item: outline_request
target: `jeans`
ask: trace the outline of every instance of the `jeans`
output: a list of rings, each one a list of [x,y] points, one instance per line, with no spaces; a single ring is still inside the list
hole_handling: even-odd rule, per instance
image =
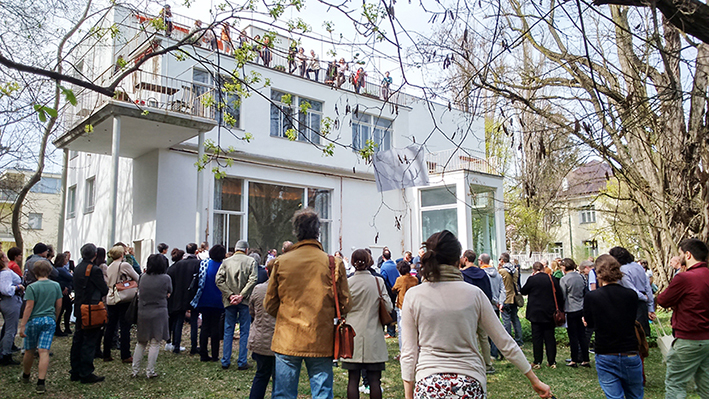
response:
[[[333,399],[333,361],[332,357],[306,357],[290,356],[276,353],[276,369],[272,399],[296,399],[298,395],[298,384],[302,362],[305,361],[310,381],[311,393],[312,399]]]
[[[518,345],[522,346],[524,342],[523,340],[521,324],[519,319],[518,312],[518,307],[514,304],[504,304],[502,311],[502,318],[504,327],[508,334],[514,338]],[[515,331],[514,335],[512,335],[512,327]]]
[[[247,365],[247,343],[250,329],[251,319],[248,305],[241,303],[241,304],[229,306],[225,308],[225,317],[223,343],[221,364],[228,367],[231,363],[233,337],[236,323],[238,320],[240,330],[238,364],[239,368]]]
[[[555,325],[552,321],[551,323],[531,323],[534,364],[541,364],[543,356],[543,350],[545,346],[548,364],[552,365],[556,363],[555,359],[556,354]]]
[[[199,313],[195,308],[190,308],[190,318],[191,336],[190,334],[191,342],[191,349],[190,354],[194,354],[198,353],[199,339]]]
[[[125,315],[130,303],[120,303],[115,305],[107,306],[108,316],[108,322],[105,328],[103,342],[103,358],[111,358],[111,347],[113,343],[113,339],[117,326],[120,326],[120,345],[121,359],[124,360],[131,357],[130,346],[130,336],[131,324],[125,320]]]
[[[642,367],[642,363],[639,355],[628,356],[618,355],[607,355],[597,354],[595,358],[596,367],[599,383],[607,398],[610,399],[642,399],[644,395]]]
[[[249,399],[264,399],[269,380],[273,377],[275,385],[275,356],[270,356],[252,353],[252,358],[256,361],[257,369],[253,381],[250,393]]]
[[[684,399],[686,396],[686,389],[690,380],[694,378],[697,388],[697,393],[701,399],[709,398],[709,340],[695,340],[675,339],[667,357],[667,364],[665,384],[666,392],[666,399]]]
[[[3,329],[5,330],[0,343],[1,355],[6,356],[12,354],[12,347],[17,333],[20,314],[20,309],[22,305],[22,299],[18,296],[14,295],[0,300],[0,310],[2,313],[4,321]]]
[[[569,339],[569,344],[571,352],[571,358],[573,362],[588,362],[589,360],[588,343],[585,336],[585,329],[582,318],[583,314],[583,311],[566,313],[567,319],[567,332]]]
[[[77,323],[71,346],[70,357],[71,368],[70,373],[73,377],[84,378],[93,373],[94,369],[93,361],[95,356],[97,346],[102,334],[102,329],[98,328],[90,329],[82,329],[80,325],[81,320],[77,318]]]
[[[497,347],[493,341],[489,338],[488,339],[490,344],[490,348],[491,356],[496,359],[500,356],[501,356]],[[500,312],[496,305],[494,309],[499,321],[500,316]]]
[[[397,317],[396,320],[397,320],[398,334],[398,339],[399,353],[401,353],[401,336],[402,332],[401,317],[401,309],[397,307],[395,308]]]

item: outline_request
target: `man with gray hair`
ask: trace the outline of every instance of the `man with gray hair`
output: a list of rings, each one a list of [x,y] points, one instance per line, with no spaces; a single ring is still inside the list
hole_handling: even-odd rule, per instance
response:
[[[491,258],[489,254],[484,253],[479,256],[479,265],[482,270],[486,272],[489,278],[491,286],[492,296],[491,300],[494,307],[495,312],[499,318],[506,296],[506,292],[502,277],[495,267],[490,264]],[[491,356],[496,359],[499,357],[499,352],[495,344],[490,339],[491,349]]]
[[[238,370],[246,370],[251,367],[247,362],[247,345],[251,321],[249,310],[249,297],[258,280],[258,266],[254,258],[246,255],[249,247],[245,240],[240,240],[236,243],[234,255],[224,260],[215,277],[216,286],[220,289],[225,310],[223,353],[221,361],[222,369],[228,369],[231,363],[232,345],[236,321],[239,322],[240,330],[238,364]]]

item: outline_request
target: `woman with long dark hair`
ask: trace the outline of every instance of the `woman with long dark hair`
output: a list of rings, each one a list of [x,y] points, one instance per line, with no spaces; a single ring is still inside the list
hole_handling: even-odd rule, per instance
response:
[[[400,361],[406,399],[440,399],[466,397],[473,399],[486,398],[486,370],[477,339],[479,329],[484,330],[497,346],[501,353],[528,378],[534,390],[543,398],[551,398],[551,392],[549,386],[540,381],[534,373],[524,354],[513,339],[509,336],[496,316],[488,298],[480,289],[463,281],[462,275],[456,265],[461,256],[461,244],[452,232],[445,230],[430,236],[424,244],[426,250],[421,259],[421,273],[424,279],[423,283],[408,290],[402,309],[402,349]]]
[[[55,336],[66,336],[72,333],[70,328],[71,306],[72,301],[70,295],[73,290],[73,276],[65,266],[69,263],[64,253],[59,253],[54,260],[54,267],[57,271],[56,278],[62,291],[62,306],[59,317],[57,318],[55,332]],[[64,330],[63,332],[61,326],[62,314],[64,321]]]

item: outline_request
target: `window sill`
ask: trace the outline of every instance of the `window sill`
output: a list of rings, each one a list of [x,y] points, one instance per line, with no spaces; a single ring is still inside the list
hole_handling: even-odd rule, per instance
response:
[[[280,136],[269,135],[269,137],[288,141],[290,142],[307,144],[309,145],[313,145],[319,148],[321,148],[323,144],[317,143],[313,143],[309,141],[305,140],[297,140],[299,139],[294,140],[290,140],[290,139],[286,137]]]

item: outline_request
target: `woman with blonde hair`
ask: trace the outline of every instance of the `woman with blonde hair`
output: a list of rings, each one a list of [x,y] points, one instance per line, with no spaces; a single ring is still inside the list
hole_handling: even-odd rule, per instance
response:
[[[106,362],[114,360],[111,356],[111,348],[116,328],[119,327],[120,335],[120,343],[121,359],[123,363],[132,363],[132,359],[130,349],[130,335],[131,323],[125,320],[125,315],[130,303],[137,292],[137,287],[128,289],[122,291],[118,291],[118,285],[130,284],[131,280],[136,282],[140,279],[138,275],[130,264],[124,261],[125,250],[122,246],[118,245],[111,248],[107,253],[113,261],[107,268],[106,273],[106,282],[109,289],[107,300],[108,322],[105,328],[104,335],[104,341],[103,357]]]
[[[479,329],[484,330],[497,346],[501,353],[527,377],[536,393],[543,398],[552,398],[550,387],[538,379],[522,351],[504,328],[495,314],[488,298],[479,288],[465,282],[460,271],[456,266],[462,252],[460,243],[452,232],[444,230],[429,237],[425,244],[426,250],[421,259],[421,273],[424,279],[423,283],[408,290],[402,309],[402,349],[400,361],[406,399],[441,399],[465,397],[476,399],[486,398],[486,370],[477,339]]]

